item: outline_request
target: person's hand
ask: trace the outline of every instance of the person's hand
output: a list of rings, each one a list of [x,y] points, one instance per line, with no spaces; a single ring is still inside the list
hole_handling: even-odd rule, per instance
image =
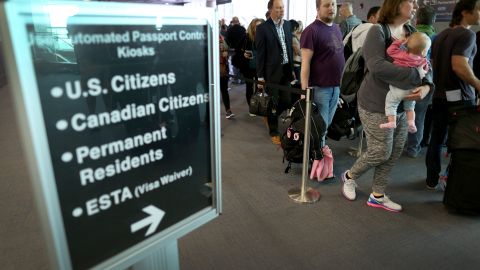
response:
[[[344,103],[343,99],[341,98],[339,98],[337,103],[337,107],[340,108],[342,108],[342,106]]]
[[[418,68],[417,70],[418,70],[420,77],[420,79],[422,79],[426,76],[427,72],[426,70],[422,68]]]
[[[405,100],[414,101],[423,99],[428,94],[430,90],[430,86],[428,85],[422,85],[424,86],[420,86],[413,90],[411,94],[408,95],[404,97]]]
[[[264,84],[260,83],[258,83],[257,86],[259,91],[261,92],[264,88]],[[262,80],[258,80],[259,82],[263,82],[263,83],[266,81]]]
[[[308,87],[307,85],[304,89],[302,86],[302,90],[305,91],[305,94],[303,94],[299,97],[302,99],[306,99],[306,92]]]
[[[252,54],[248,52],[244,52],[244,57],[248,59],[253,59],[253,58]]]

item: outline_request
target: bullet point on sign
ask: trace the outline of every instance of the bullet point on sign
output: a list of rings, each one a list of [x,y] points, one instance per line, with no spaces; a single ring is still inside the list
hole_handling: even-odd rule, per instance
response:
[[[63,131],[64,130],[68,127],[68,122],[65,120],[59,120],[56,124],[56,128],[59,130]]]
[[[88,92],[83,92],[83,96],[86,97],[88,97]]]
[[[108,93],[108,89],[103,89],[103,94],[107,94]]]
[[[51,95],[56,98],[58,98],[62,96],[63,94],[63,89],[59,87],[55,87],[51,89]]]
[[[64,153],[61,157],[62,161],[65,162],[69,162],[71,161],[73,157],[72,153],[68,152]]]
[[[83,213],[83,212],[82,208],[78,207],[79,208],[75,208],[72,213],[73,216],[76,217],[80,217]]]

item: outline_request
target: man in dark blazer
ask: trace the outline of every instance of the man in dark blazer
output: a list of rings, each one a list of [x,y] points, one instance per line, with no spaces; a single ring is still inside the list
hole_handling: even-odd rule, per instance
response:
[[[255,41],[257,56],[257,72],[258,80],[270,83],[284,85],[289,85],[294,78],[293,71],[293,60],[292,37],[291,27],[288,21],[283,19],[284,15],[284,5],[282,0],[270,0],[268,3],[268,9],[270,12],[270,17],[266,22],[259,25],[256,30]],[[270,116],[267,117],[270,135],[274,144],[280,144],[280,134],[278,130],[278,117],[283,111],[291,106],[291,93],[273,88],[269,87],[266,92],[271,95],[273,100],[273,105]],[[263,85],[258,85],[259,89],[263,89]]]

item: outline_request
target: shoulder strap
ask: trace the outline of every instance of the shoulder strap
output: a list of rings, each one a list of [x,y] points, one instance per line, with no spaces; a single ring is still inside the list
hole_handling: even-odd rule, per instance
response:
[[[407,36],[410,36],[412,33],[417,32],[416,28],[409,24],[405,24],[404,27],[405,28],[407,32]]]
[[[359,24],[355,26],[348,32],[348,34],[344,37],[343,42],[344,46],[349,43],[351,44],[353,40],[352,41],[353,37],[352,35],[354,30],[360,25],[362,24]]]
[[[391,44],[392,43],[391,36],[390,28],[385,24],[382,23],[381,26],[385,36],[385,43],[387,49]],[[404,24],[404,29],[406,30],[407,34],[406,36],[408,37],[409,36],[413,33],[417,31],[414,27],[408,24]]]
[[[385,49],[386,49],[390,46],[392,42],[391,37],[391,33],[389,27],[385,24],[381,23],[380,25],[381,25],[383,32],[385,36]]]

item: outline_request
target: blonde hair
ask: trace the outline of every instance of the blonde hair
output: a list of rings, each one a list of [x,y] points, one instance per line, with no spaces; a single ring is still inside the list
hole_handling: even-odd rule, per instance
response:
[[[254,41],[256,29],[257,23],[260,22],[262,23],[266,21],[265,20],[258,18],[254,18],[250,23],[247,29],[247,34],[250,39],[250,40]]]
[[[407,44],[408,52],[417,55],[424,56],[424,52],[428,51],[431,45],[431,39],[425,34],[421,32],[413,32],[409,37],[407,41]]]

